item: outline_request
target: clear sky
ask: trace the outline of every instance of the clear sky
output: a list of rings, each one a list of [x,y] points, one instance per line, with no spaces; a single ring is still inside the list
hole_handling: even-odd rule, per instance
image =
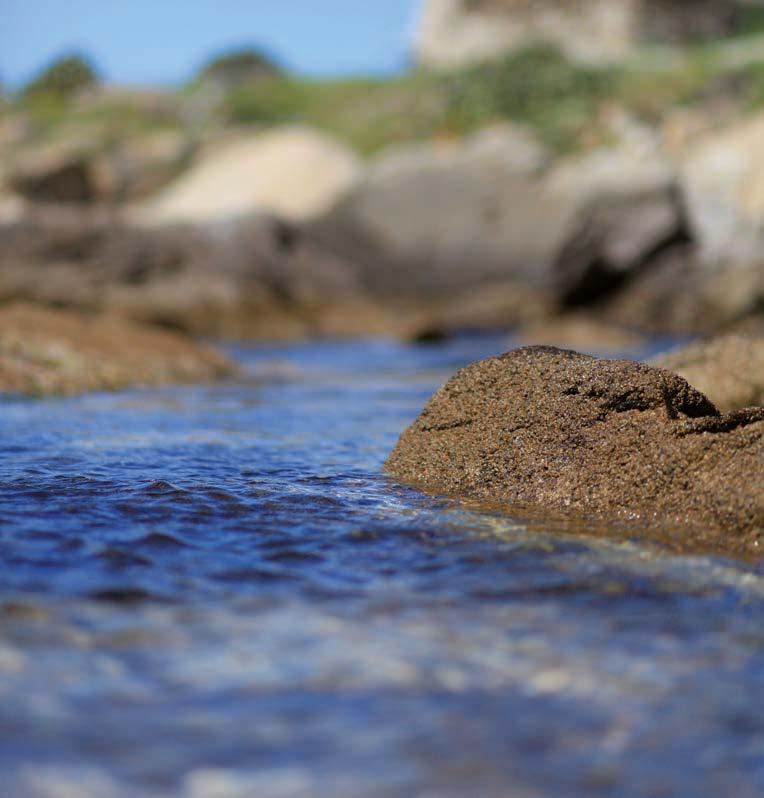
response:
[[[209,0],[0,0],[0,80],[7,86],[16,87],[28,80],[40,67],[64,51],[79,50],[89,54],[108,81],[135,84],[170,83],[184,80],[212,53],[239,45],[259,45],[294,71],[319,75],[392,72],[405,65],[412,33],[420,5],[419,0]]]

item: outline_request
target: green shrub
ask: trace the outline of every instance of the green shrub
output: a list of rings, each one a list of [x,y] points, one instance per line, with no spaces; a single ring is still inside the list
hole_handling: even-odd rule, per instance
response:
[[[80,54],[70,54],[58,58],[48,66],[23,89],[23,96],[28,98],[43,95],[51,95],[64,98],[69,97],[86,88],[96,85],[99,81],[98,74],[89,60]]]
[[[265,77],[273,77],[282,73],[276,61],[258,49],[248,47],[228,51],[214,57],[202,67],[197,75],[196,80],[201,81],[213,80],[227,87],[233,87],[244,83],[250,80]]]
[[[459,132],[494,119],[508,118],[534,125],[555,144],[564,145],[564,140],[589,120],[595,104],[614,93],[620,74],[614,69],[576,64],[566,59],[557,49],[547,46],[534,46],[441,78],[441,89],[445,94],[449,125]]]
[[[274,77],[260,80],[235,88],[228,93],[223,104],[223,112],[227,121],[240,124],[258,123],[273,124],[295,121],[303,116],[306,104],[309,100],[307,93],[311,90],[303,83],[289,78]]]

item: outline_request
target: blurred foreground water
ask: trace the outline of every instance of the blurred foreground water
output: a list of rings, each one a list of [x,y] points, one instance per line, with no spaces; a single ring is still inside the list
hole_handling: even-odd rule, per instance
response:
[[[509,348],[501,338],[477,338],[431,347],[378,342],[234,348],[252,378],[225,386],[136,391],[63,400],[5,400],[0,413],[0,794],[15,797],[188,796],[192,798],[319,798],[602,796],[764,796],[764,566],[708,556],[679,557],[633,541],[619,544],[559,535],[553,524],[478,512],[395,484],[380,472],[386,454],[435,388],[463,363]]]

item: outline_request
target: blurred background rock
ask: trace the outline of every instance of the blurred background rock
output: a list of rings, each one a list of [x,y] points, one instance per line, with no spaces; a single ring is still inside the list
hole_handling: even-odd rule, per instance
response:
[[[409,41],[409,65],[384,75],[311,76],[290,70],[268,43],[253,10],[250,29],[230,33],[262,44],[216,49],[181,85],[129,86],[105,80],[96,59],[77,49],[54,56],[25,83],[4,86],[0,112],[0,304],[19,300],[89,314],[114,314],[203,336],[257,338],[386,334],[429,341],[458,330],[523,328],[523,340],[556,340],[566,330],[612,342],[646,334],[692,335],[719,332],[764,312],[764,7],[760,0],[412,0],[409,11],[418,20]],[[301,14],[319,13],[305,2]]]

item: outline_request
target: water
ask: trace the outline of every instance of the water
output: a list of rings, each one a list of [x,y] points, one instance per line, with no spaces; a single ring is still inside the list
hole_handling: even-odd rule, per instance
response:
[[[561,535],[550,524],[477,512],[396,484],[380,472],[386,454],[432,392],[457,366],[507,347],[499,339],[481,338],[428,348],[383,343],[319,344],[234,349],[251,377],[231,385],[137,391],[52,401],[7,400],[0,405],[0,784],[2,798],[177,796],[204,798],[370,797],[473,798],[552,796],[764,796],[764,566],[707,556],[677,557],[633,541],[619,544]]]

